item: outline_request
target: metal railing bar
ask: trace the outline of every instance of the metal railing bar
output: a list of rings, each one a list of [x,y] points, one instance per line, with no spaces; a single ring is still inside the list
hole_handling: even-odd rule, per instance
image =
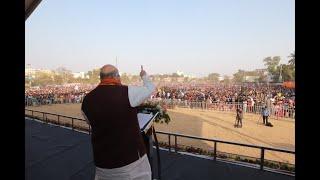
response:
[[[293,151],[282,149],[268,147],[252,145],[248,144],[245,144],[233,142],[220,140],[214,139],[205,138],[194,136],[182,134],[174,133],[170,133],[161,131],[157,131],[155,132],[161,134],[170,135],[168,134],[175,136],[187,138],[201,140],[217,142],[226,144],[242,146],[248,147],[255,148],[259,149],[264,148],[265,150],[276,151],[287,153],[290,153],[295,154],[295,152]]]

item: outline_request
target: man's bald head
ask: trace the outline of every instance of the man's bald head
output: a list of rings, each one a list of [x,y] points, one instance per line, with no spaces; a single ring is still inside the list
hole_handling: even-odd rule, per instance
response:
[[[104,65],[100,70],[100,80],[104,79],[105,78],[119,78],[120,76],[118,70],[115,66],[108,64],[106,65]]]

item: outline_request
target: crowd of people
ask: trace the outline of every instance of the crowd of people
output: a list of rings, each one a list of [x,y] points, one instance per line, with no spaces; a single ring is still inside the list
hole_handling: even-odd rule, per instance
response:
[[[49,86],[44,87],[30,88],[25,91],[25,105],[28,106],[42,105],[51,104],[74,103],[81,103],[85,95],[92,90],[95,86],[96,85],[70,84],[69,85]]]
[[[285,88],[280,85],[254,84],[232,85],[208,85],[204,84],[193,86],[189,85],[169,86],[160,87],[156,93],[151,98],[155,100],[159,100],[168,102],[168,100],[174,101],[177,104],[181,104],[185,106],[189,106],[190,108],[197,107],[208,109],[229,110],[235,110],[240,107],[242,108],[244,112],[260,113],[262,106],[267,106],[271,111],[272,115],[279,117],[289,117],[294,118],[295,114],[295,93],[294,89]]]
[[[274,103],[279,103],[281,102],[294,104],[294,100],[295,94],[294,89],[289,89],[285,88],[280,85],[276,86],[260,85],[228,85],[230,86],[223,85],[200,85],[194,86],[186,85],[182,86],[181,85],[177,86],[166,86],[158,88],[158,90],[153,96],[153,98],[170,99],[177,99],[183,101],[185,100],[190,101],[203,101],[220,102],[231,103],[248,101],[248,104],[252,103],[256,103],[265,102],[267,98],[271,98]]]
[[[215,108],[221,110],[236,110],[240,106],[244,113],[249,112],[255,112],[259,113],[262,110],[258,107],[267,106],[270,110],[272,115],[276,115],[278,117],[284,117],[286,116],[294,118],[295,106],[295,90],[282,87],[281,85],[253,84],[231,85],[217,85],[199,84],[195,85],[189,84],[183,84],[173,85],[164,85],[158,86],[157,90],[151,95],[150,100],[166,101],[175,102],[179,102],[191,108],[199,107],[204,108]],[[68,84],[70,85],[50,86],[26,89],[25,94],[25,98],[26,106],[35,105],[66,103],[81,103],[85,95],[93,89],[97,85],[79,84]]]

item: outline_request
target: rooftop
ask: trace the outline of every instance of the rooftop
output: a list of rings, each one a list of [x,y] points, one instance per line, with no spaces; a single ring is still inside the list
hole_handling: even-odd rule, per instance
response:
[[[57,180],[83,180],[94,179],[94,166],[90,138],[88,134],[71,130],[57,126],[46,124],[25,118],[25,151],[26,155],[25,166],[25,178],[28,180]],[[186,180],[207,180],[216,179],[231,180],[236,179],[257,180],[293,180],[295,177],[260,170],[224,162],[210,160],[185,154],[171,153],[165,150],[160,150],[162,179],[165,180],[177,180],[181,179]],[[156,161],[154,161],[153,166],[156,167]]]

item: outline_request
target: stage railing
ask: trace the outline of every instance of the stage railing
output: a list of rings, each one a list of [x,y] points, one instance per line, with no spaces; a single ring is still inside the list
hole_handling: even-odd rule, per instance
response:
[[[165,132],[161,131],[156,131],[156,134],[160,134],[167,135],[168,137],[168,145],[169,143],[168,151],[171,152],[172,146],[175,153],[179,152],[178,151],[178,137],[182,138],[186,138],[205,141],[209,141],[214,143],[213,160],[217,160],[218,157],[217,152],[217,148],[218,144],[226,144],[240,146],[244,147],[260,149],[260,158],[259,164],[260,170],[267,170],[264,168],[265,164],[265,152],[267,151],[271,151],[291,154],[295,154],[295,152],[290,150],[260,146],[239,143],[215,139],[203,138],[201,137],[182,134]],[[44,123],[48,123],[70,127],[71,125],[71,130],[75,130],[76,129],[82,131],[89,132],[87,133],[91,134],[91,126],[86,123],[85,119],[78,118],[64,115],[51,113],[40,111],[28,109],[24,109],[26,110],[24,111],[31,112],[31,114],[25,114],[26,117],[34,118],[43,121]],[[82,126],[78,125],[75,126],[75,121],[84,122],[82,123],[87,125],[87,128]],[[71,122],[67,123],[65,122],[61,122],[61,118],[64,118],[71,119]],[[56,119],[48,119],[47,116],[50,115],[56,117]],[[174,138],[174,145],[171,145],[171,139],[172,135]],[[286,173],[295,175],[295,173],[291,171],[284,171]],[[35,115],[35,113],[39,113],[41,115],[40,116]],[[277,170],[273,171],[278,172]],[[284,172],[282,171],[278,171],[280,172]]]
[[[64,115],[51,113],[41,111],[26,109],[24,110],[32,113],[30,114],[25,114],[25,116],[33,118],[35,118],[44,122],[45,123],[49,123],[58,125],[62,125],[67,127],[71,127],[72,130],[78,129],[76,130],[87,131],[90,135],[91,133],[91,126],[88,124],[87,123],[85,119],[68,116]],[[72,121],[61,122],[61,118],[65,118],[70,120]],[[48,118],[48,114],[57,118],[53,119]],[[75,121],[79,122],[83,125],[77,124],[79,123],[75,124]],[[40,115],[41,116],[36,116],[35,113],[39,113]]]
[[[253,145],[247,144],[238,143],[234,142],[226,141],[215,139],[204,138],[196,136],[186,135],[184,134],[172,133],[160,131],[156,131],[157,134],[161,134],[169,136],[168,137],[168,142],[169,146],[168,147],[168,151],[171,152],[171,148],[173,147],[174,152],[177,152],[177,145],[178,137],[186,138],[212,142],[214,143],[213,158],[215,161],[217,158],[217,149],[218,143],[221,144],[226,144],[240,146],[252,148],[260,149],[260,162],[259,166],[260,170],[264,170],[265,154],[266,151],[271,151],[285,153],[291,154],[295,154],[295,152],[293,151],[283,149],[275,148],[260,146]],[[174,145],[171,144],[171,139],[172,135],[174,138]],[[293,172],[289,172],[287,173],[294,174]]]

